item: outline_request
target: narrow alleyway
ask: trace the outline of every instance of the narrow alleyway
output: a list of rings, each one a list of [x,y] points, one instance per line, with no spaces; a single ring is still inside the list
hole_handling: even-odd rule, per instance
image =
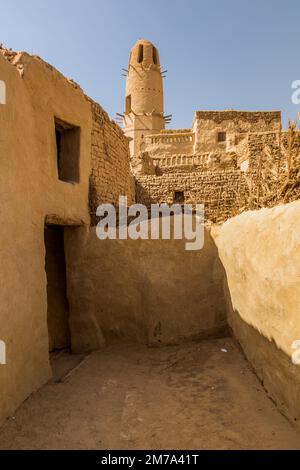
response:
[[[55,361],[55,379],[29,398],[0,431],[0,449],[162,449],[300,449],[300,433],[279,413],[253,373],[234,340],[226,338],[189,343],[178,346],[151,349],[137,345],[112,346],[99,352],[72,360],[63,355]]]

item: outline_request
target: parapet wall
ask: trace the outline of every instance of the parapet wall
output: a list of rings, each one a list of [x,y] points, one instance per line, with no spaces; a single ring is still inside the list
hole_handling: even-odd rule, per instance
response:
[[[158,134],[152,134],[145,137],[145,148],[152,158],[164,156],[170,156],[178,154],[180,155],[185,154],[194,154],[194,145],[195,137],[194,133],[190,130],[186,132],[181,131],[167,132],[165,130]]]

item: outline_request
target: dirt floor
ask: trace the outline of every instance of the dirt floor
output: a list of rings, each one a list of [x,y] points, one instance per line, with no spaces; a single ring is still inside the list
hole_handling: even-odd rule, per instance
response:
[[[27,400],[12,419],[0,430],[0,449],[145,449],[149,450],[186,449],[300,449],[300,433],[281,415],[268,397],[233,340],[226,338],[157,349],[151,349],[136,345],[113,346],[86,357],[70,357],[63,355],[54,358],[55,379]]]

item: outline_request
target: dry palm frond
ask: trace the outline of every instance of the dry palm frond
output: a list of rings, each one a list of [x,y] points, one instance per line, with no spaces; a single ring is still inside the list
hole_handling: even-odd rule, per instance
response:
[[[298,120],[292,122],[289,119],[288,129],[285,136],[280,135],[278,167],[275,164],[271,146],[265,145],[259,158],[257,168],[244,177],[249,191],[249,196],[247,209],[256,209],[264,207],[272,207],[275,205],[290,202],[300,198],[300,134],[298,130]]]

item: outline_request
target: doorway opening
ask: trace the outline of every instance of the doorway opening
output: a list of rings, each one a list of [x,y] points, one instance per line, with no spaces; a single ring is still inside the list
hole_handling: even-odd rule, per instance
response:
[[[52,368],[53,380],[58,383],[63,382],[68,375],[83,361],[86,355],[73,355],[71,349],[71,335],[69,323],[70,309],[67,294],[67,280],[65,250],[65,231],[70,229],[70,227],[57,225],[45,225],[44,236],[46,253],[45,260],[45,266],[47,281],[47,315],[50,363]]]
[[[45,263],[45,267],[47,279],[47,315],[49,342],[49,352],[52,353],[70,349],[70,342],[71,338],[69,324],[69,305],[67,295],[67,286],[66,267],[64,243],[64,227],[55,225],[46,225],[44,233],[46,254]]]

